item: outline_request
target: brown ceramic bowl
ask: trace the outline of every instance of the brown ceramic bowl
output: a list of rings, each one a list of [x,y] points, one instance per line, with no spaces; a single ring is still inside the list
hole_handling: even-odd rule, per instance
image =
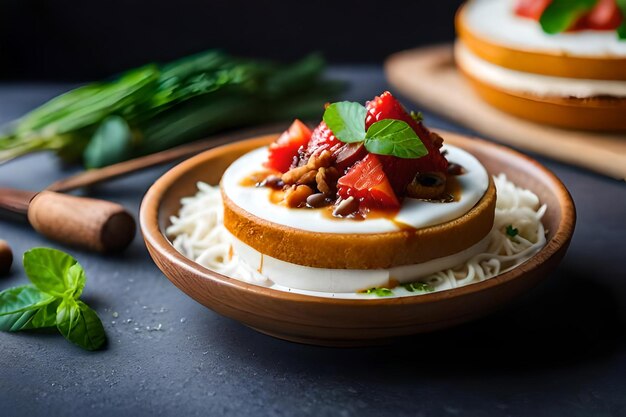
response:
[[[189,159],[170,170],[154,183],[145,196],[140,211],[140,223],[147,247],[156,264],[175,285],[195,300],[218,313],[235,319],[259,331],[282,339],[318,345],[349,346],[380,343],[391,338],[449,327],[478,318],[503,307],[542,280],[555,268],[565,253],[573,233],[576,215],[573,202],[567,190],[557,177],[534,160],[510,149],[481,140],[473,139],[450,133],[443,133],[446,142],[463,148],[477,157],[492,175],[503,172],[514,182],[535,192],[548,207],[543,220],[548,232],[548,241],[543,249],[519,267],[488,280],[460,288],[411,297],[355,300],[315,297],[284,292],[246,283],[209,270],[178,253],[164,235],[170,216],[179,212],[181,197],[195,194],[198,180],[217,185],[226,168],[239,156],[255,148],[268,144],[276,135],[265,136],[231,144],[210,150]]]

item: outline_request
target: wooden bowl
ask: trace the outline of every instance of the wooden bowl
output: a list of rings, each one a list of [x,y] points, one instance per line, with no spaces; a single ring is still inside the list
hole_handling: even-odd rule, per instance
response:
[[[276,135],[265,136],[224,146],[210,150],[189,159],[170,170],[154,183],[145,196],[140,209],[140,224],[147,247],[156,264],[175,285],[195,300],[218,313],[235,319],[261,332],[283,339],[316,345],[345,346],[377,344],[396,337],[445,328],[475,319],[501,308],[545,278],[557,265],[567,250],[575,225],[575,207],[567,190],[557,177],[534,160],[510,149],[481,140],[473,139],[450,133],[443,133],[446,142],[461,147],[476,156],[492,175],[503,172],[514,182],[535,192],[548,209],[543,220],[548,233],[548,241],[543,249],[519,267],[488,280],[460,288],[411,297],[354,300],[326,298],[289,293],[247,283],[214,272],[186,258],[176,251],[164,234],[170,217],[178,212],[181,198],[195,194],[198,180],[217,185],[226,168],[238,157],[255,148],[268,144]]]

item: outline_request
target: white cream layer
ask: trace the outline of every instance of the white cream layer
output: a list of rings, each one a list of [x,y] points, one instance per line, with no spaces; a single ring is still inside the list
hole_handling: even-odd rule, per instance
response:
[[[457,41],[455,48],[455,58],[458,65],[468,73],[484,83],[507,90],[541,96],[550,96],[584,98],[605,95],[616,97],[626,97],[626,81],[613,81],[566,78],[529,73],[513,70],[495,65],[482,59],[471,52],[461,41]]]
[[[260,253],[255,249],[232,236],[233,251],[239,256],[240,262],[245,263],[248,274],[260,275],[283,287],[301,290],[329,293],[354,293],[358,291],[376,287],[389,287],[391,279],[403,283],[414,282],[421,278],[426,277],[434,273],[461,265],[467,260],[476,255],[485,251],[492,236],[488,234],[485,238],[471,247],[455,254],[418,264],[395,267],[388,269],[362,270],[316,268],[289,263]]]
[[[247,153],[231,164],[224,174],[221,183],[223,191],[234,204],[255,216],[281,225],[307,231],[326,233],[358,233],[367,234],[393,232],[402,229],[392,220],[382,218],[359,220],[329,218],[321,210],[293,209],[272,203],[269,197],[271,190],[263,187],[240,186],[241,181],[253,173],[264,169],[262,165],[267,158],[267,148],[265,147]],[[489,185],[489,178],[485,169],[475,157],[461,149],[450,145],[445,145],[448,160],[461,164],[467,172],[457,178],[462,189],[459,201],[448,203],[439,203],[410,199],[404,199],[400,212],[395,216],[396,221],[418,229],[447,222],[457,218],[468,212],[483,196]]]
[[[513,48],[574,56],[609,57],[626,57],[626,41],[620,41],[615,31],[586,31],[570,32],[553,35],[545,34],[537,21],[516,16],[514,12],[515,0],[473,0],[467,4],[465,11],[465,22],[473,33],[494,43]]]

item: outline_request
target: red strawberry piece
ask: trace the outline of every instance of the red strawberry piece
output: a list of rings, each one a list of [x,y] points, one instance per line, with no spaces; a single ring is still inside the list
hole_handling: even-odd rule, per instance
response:
[[[351,196],[360,201],[360,210],[373,208],[392,209],[400,208],[400,204],[383,169],[383,166],[378,155],[368,153],[366,157],[351,167],[345,175],[338,180],[338,194],[342,199],[346,199]]]
[[[532,19],[538,21],[546,8],[550,4],[552,0],[518,0],[518,1],[515,7],[515,12],[518,16]]]
[[[586,29],[597,30],[616,30],[620,25],[623,18],[620,10],[617,5],[615,0],[599,0],[595,7],[591,11],[576,22],[571,30],[582,30]]]
[[[307,154],[310,155],[321,152],[324,150],[329,150],[334,153],[336,151],[343,145],[343,142],[339,141],[323,120],[313,132],[307,148]]]
[[[306,147],[311,137],[311,130],[297,118],[288,129],[274,142],[269,147],[269,153],[267,162],[265,164],[266,167],[283,173],[288,171],[293,162],[297,159],[300,149]]]

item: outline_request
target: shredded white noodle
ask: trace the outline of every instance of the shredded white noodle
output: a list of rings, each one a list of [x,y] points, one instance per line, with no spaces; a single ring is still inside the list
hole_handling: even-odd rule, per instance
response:
[[[489,279],[521,264],[541,249],[546,243],[545,231],[541,220],[546,210],[546,205],[540,206],[538,197],[533,192],[518,187],[507,179],[504,173],[494,177],[497,194],[494,227],[490,235],[490,242],[486,251],[475,256],[456,268],[442,271],[420,280],[439,290],[458,287]],[[174,247],[185,256],[210,269],[228,276],[259,284],[268,285],[259,274],[241,267],[237,254],[233,254],[230,235],[223,225],[223,206],[219,187],[199,182],[197,195],[181,199],[182,206],[177,216],[171,216],[171,224],[166,230],[167,236],[172,239]]]

